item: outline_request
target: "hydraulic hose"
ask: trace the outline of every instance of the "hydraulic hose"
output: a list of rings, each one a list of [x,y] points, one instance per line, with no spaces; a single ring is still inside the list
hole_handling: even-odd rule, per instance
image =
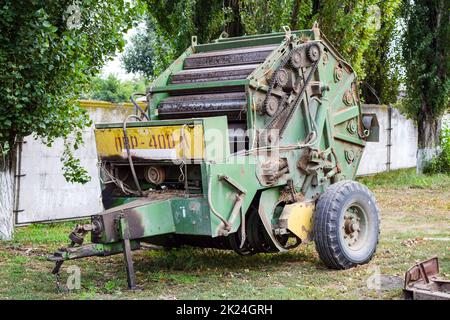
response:
[[[124,144],[126,149],[128,161],[129,161],[131,171],[136,187],[138,191],[141,196],[143,195],[142,190],[139,183],[135,170],[130,151],[129,141],[126,129],[127,127],[127,123],[130,118],[134,118],[140,121],[142,120],[137,116],[135,115],[130,115],[124,120],[123,124],[124,142]]]

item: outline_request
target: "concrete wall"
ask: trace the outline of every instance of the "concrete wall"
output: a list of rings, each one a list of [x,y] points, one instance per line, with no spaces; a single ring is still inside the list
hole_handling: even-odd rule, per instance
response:
[[[55,143],[51,149],[30,137],[26,138],[21,152],[22,158],[19,174],[24,175],[20,178],[20,182],[16,206],[19,211],[16,217],[16,224],[21,224],[33,222],[87,216],[102,210],[98,177],[97,161],[93,128],[87,128],[84,133],[85,146],[75,153],[80,157],[81,163],[88,171],[93,180],[84,185],[67,183],[62,175],[60,157],[63,150],[62,140]],[[392,110],[392,150],[391,169],[414,167],[417,144],[417,131],[412,122],[401,116],[397,110]],[[367,143],[359,169],[358,174],[362,175],[385,171],[387,159],[387,142],[388,110],[386,106],[370,105],[364,107],[364,113],[376,113],[380,126],[380,143]],[[128,103],[127,107],[95,102],[95,103],[82,103],[87,108],[93,123],[108,122],[122,122],[127,115],[134,111]]]
[[[63,144],[61,140],[57,141],[51,148],[47,147],[31,137],[26,137],[22,149],[20,174],[24,175],[20,179],[19,195],[16,206],[19,211],[16,216],[16,224],[20,224],[38,221],[61,219],[91,215],[102,210],[102,206],[100,198],[100,187],[98,177],[97,160],[93,127],[84,130],[83,135],[85,145],[74,153],[80,158],[81,163],[91,176],[91,181],[86,184],[73,184],[66,182],[63,176],[60,159],[63,149]],[[122,122],[128,114],[132,114],[133,110],[130,104],[120,105],[115,105],[107,103],[96,103],[83,102],[82,105],[88,110],[92,123],[109,122]]]
[[[388,152],[389,112],[388,107],[383,105],[363,105],[363,113],[376,113],[380,127],[379,142],[368,142],[364,151],[358,171],[358,175],[367,175],[382,172],[387,170],[388,162],[390,162],[390,170],[414,167],[416,166],[417,140],[417,128],[412,120],[405,118],[397,109],[391,108],[391,150],[390,161],[388,158]]]

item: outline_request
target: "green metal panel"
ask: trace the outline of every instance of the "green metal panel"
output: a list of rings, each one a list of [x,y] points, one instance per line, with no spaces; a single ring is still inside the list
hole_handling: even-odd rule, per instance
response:
[[[256,176],[256,160],[252,157],[238,157],[231,157],[226,163],[206,164],[202,166],[202,172],[204,169],[207,173],[205,179],[207,182],[206,188],[204,188],[206,195],[210,196],[212,206],[224,219],[230,222],[231,226],[231,233],[238,229],[241,220],[240,213],[235,216],[231,216],[236,200],[236,196],[240,194],[240,189],[245,190],[244,199],[241,210],[246,213],[257,191],[263,187],[259,182]],[[220,235],[221,220],[211,212],[211,228],[213,237]],[[239,189],[224,180],[219,178],[224,175],[239,183]]]
[[[206,52],[218,50],[222,50],[231,49],[254,46],[269,45],[281,43],[285,38],[285,33],[281,32],[282,33],[276,33],[261,35],[244,36],[240,37],[228,38],[224,38],[220,39],[216,42],[208,44],[199,44],[194,47],[195,52]],[[311,30],[300,30],[291,33],[299,37],[303,37],[311,39],[315,36]]]
[[[145,231],[145,236],[149,236],[170,233],[172,233],[176,231],[175,225],[172,213],[171,200],[166,200],[159,202],[155,202],[148,205],[136,208],[133,210],[143,215],[142,216],[142,225]]]
[[[188,124],[186,125],[203,124],[203,118],[192,118],[190,119],[164,120],[137,121],[133,122],[127,122],[127,128],[140,127],[162,126],[179,125]],[[96,130],[97,129],[119,128],[123,128],[123,123],[99,123],[95,125]]]
[[[359,107],[357,106],[354,106],[341,110],[334,115],[334,126],[335,126],[341,123],[357,117],[359,116]]]
[[[227,161],[230,154],[229,140],[228,129],[228,122],[226,116],[219,117],[202,118],[205,137],[204,136],[205,148],[205,161],[223,162]]]
[[[270,37],[277,37],[284,38],[286,33],[284,32],[274,32],[274,33],[252,35],[249,35],[236,37],[222,38],[217,39],[216,42],[224,42],[240,40],[251,39],[260,39]],[[307,29],[305,30],[300,30],[292,31],[292,35],[293,34],[300,37],[303,36],[311,38],[313,37],[313,33],[311,29]]]
[[[207,200],[201,197],[194,198],[175,199],[171,202],[173,217],[177,234],[204,235],[211,235],[211,221]]]

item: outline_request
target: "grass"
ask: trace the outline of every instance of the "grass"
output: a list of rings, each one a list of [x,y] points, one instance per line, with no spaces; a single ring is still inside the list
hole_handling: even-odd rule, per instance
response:
[[[426,176],[417,176],[413,170],[403,170],[358,179],[374,190],[381,212],[381,236],[377,252],[371,263],[353,269],[341,271],[329,270],[321,263],[312,243],[283,254],[262,254],[250,257],[241,257],[232,252],[209,249],[185,248],[167,251],[141,250],[133,253],[137,280],[141,290],[131,292],[126,290],[126,276],[121,255],[102,258],[91,258],[67,262],[63,267],[62,278],[63,283],[71,276],[67,272],[69,266],[78,266],[81,271],[81,289],[68,292],[57,292],[54,278],[50,273],[53,265],[45,260],[45,256],[56,249],[67,244],[67,236],[75,222],[30,226],[17,229],[14,240],[0,243],[0,299],[248,299],[401,299],[401,286],[404,273],[413,263],[436,255],[440,258],[441,274],[450,276],[449,241],[441,241],[450,235],[450,177],[442,175]],[[367,285],[376,273],[381,274],[381,290],[368,289]],[[410,239],[417,239],[412,246],[405,245]]]
[[[398,170],[378,174],[370,176],[360,177],[356,180],[366,185],[371,189],[381,189],[385,188],[390,189],[403,189],[407,188],[432,189],[439,189],[448,187],[450,184],[450,175],[443,174],[425,175],[417,175],[415,167],[410,169]]]

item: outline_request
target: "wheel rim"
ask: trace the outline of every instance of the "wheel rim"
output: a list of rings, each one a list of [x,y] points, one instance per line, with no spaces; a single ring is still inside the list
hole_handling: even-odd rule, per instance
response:
[[[349,249],[353,251],[357,251],[361,249],[366,244],[368,236],[368,216],[365,210],[360,206],[356,204],[351,204],[346,210],[342,216],[341,223],[341,237],[342,241],[346,246]]]

